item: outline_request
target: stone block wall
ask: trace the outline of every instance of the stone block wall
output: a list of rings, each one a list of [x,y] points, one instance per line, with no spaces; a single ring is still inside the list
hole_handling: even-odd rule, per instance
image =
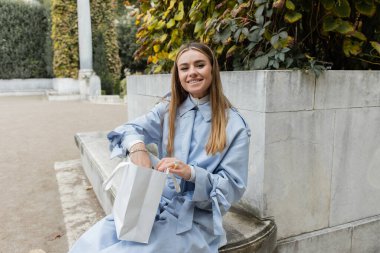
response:
[[[53,89],[53,84],[52,79],[4,79],[0,79],[0,93],[15,92],[20,92],[37,91],[44,90]]]
[[[336,236],[345,234],[347,230],[337,228],[380,214],[380,71],[327,71],[317,79],[312,75],[299,71],[237,71],[222,73],[222,80],[225,93],[234,106],[238,108],[247,121],[252,130],[248,185],[248,189],[239,205],[261,217],[274,217],[278,228],[278,238],[284,239],[314,231],[324,231],[321,238],[327,237],[331,231],[337,231]],[[170,75],[143,75],[128,77],[128,114],[130,119],[146,113],[164,95],[170,90]],[[362,227],[380,226],[372,222]],[[350,240],[353,238],[352,231],[353,226],[349,226]]]

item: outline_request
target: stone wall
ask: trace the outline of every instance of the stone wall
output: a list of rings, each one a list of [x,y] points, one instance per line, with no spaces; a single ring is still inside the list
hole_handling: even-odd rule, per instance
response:
[[[299,71],[247,71],[245,72],[222,72],[223,85],[226,95],[246,119],[252,130],[249,170],[249,185],[240,205],[260,217],[274,217],[278,228],[278,238],[283,239],[315,231],[342,231],[336,228],[380,214],[380,71],[327,71],[317,79],[312,75]],[[128,76],[128,114],[130,119],[145,113],[165,94],[170,90],[170,75]],[[380,224],[378,219],[372,219],[375,223]]]
[[[53,88],[53,83],[52,79],[0,79],[0,95],[3,94],[12,94],[21,95],[25,94],[28,95],[32,93],[33,93],[40,94],[38,93],[44,94],[46,89],[47,90],[52,90]]]

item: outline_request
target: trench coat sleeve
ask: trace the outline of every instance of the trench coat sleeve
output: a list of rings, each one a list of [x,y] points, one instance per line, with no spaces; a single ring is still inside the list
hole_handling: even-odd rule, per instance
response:
[[[226,213],[233,203],[237,202],[242,196],[246,188],[247,182],[248,167],[249,147],[249,138],[250,134],[249,129],[243,128],[236,134],[224,156],[217,168],[212,173],[203,168],[196,166],[194,166],[196,173],[194,194],[193,195],[192,200],[197,208],[212,210],[213,216],[214,234],[218,235],[223,234],[224,231],[222,225],[222,216]]]
[[[110,142],[111,158],[118,156],[122,157],[126,155],[127,144],[133,142],[131,141],[140,140],[147,144],[151,143],[155,143],[159,146],[162,139],[162,123],[166,112],[168,108],[168,102],[164,101],[156,105],[151,111],[146,114],[120,126],[116,128],[107,135],[107,137]]]

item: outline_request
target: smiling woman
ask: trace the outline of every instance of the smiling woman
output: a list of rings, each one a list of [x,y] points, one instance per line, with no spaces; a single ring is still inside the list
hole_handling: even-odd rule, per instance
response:
[[[229,209],[232,204],[239,200],[246,189],[250,131],[244,120],[223,94],[218,64],[213,52],[207,45],[200,43],[190,43],[181,47],[172,70],[171,92],[147,114],[123,125],[108,134],[113,155],[124,156],[129,155],[132,162],[142,167],[150,168],[152,164],[145,145],[153,143],[158,146],[160,160],[155,167],[159,171],[169,170],[175,177],[169,178],[163,192],[148,244],[119,240],[116,235],[114,219],[111,214],[99,222],[82,236],[72,248],[71,253],[88,252],[116,252],[141,253],[147,252],[174,253],[216,253],[220,247],[226,244],[226,234],[222,225],[222,217]],[[175,180],[181,186],[179,190],[175,188]]]

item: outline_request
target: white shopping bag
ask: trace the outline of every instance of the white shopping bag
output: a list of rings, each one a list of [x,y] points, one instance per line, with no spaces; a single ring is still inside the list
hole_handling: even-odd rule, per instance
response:
[[[118,239],[138,242],[143,243],[148,243],[149,238],[157,211],[168,173],[168,169],[165,174],[154,169],[139,167],[128,160],[124,162],[121,162],[114,170],[109,178],[104,182],[103,187],[106,190],[110,189],[112,182],[112,178],[114,177],[118,170],[123,169],[121,183],[117,191],[113,207],[113,213]],[[180,189],[177,183],[177,191]],[[175,179],[175,185],[177,182]]]

